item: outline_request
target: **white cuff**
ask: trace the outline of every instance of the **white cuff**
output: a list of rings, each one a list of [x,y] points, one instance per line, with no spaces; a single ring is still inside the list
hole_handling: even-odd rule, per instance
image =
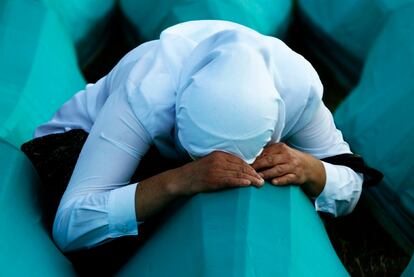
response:
[[[326,183],[323,190],[320,194],[315,200],[315,207],[317,211],[326,212],[333,214],[336,218],[337,214],[336,203],[335,201],[337,192],[337,185],[340,179],[338,172],[335,166],[331,164],[322,161],[325,169],[326,175]]]
[[[118,188],[111,191],[110,192],[108,203],[108,216],[109,230],[112,237],[117,237],[127,235],[138,235],[138,224],[136,220],[135,203],[135,194],[137,183],[128,185]]]
[[[354,171],[350,168],[340,165],[335,165],[323,162],[326,173],[326,183],[324,189],[321,193],[315,200],[315,206],[316,210],[331,213],[334,217],[349,214],[355,207],[361,195],[363,179],[363,175]]]

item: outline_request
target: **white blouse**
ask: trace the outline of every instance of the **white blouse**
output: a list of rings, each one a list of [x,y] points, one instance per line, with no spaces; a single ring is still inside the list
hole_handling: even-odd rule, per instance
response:
[[[171,158],[181,159],[185,156],[174,133],[175,115],[175,99],[181,71],[190,55],[202,41],[221,32],[246,33],[264,54],[274,78],[275,86],[284,104],[282,112],[283,124],[279,125],[270,143],[282,141],[294,148],[320,158],[351,152],[340,131],[336,129],[332,115],[321,100],[323,88],[316,71],[303,57],[297,54],[276,38],[265,37],[237,24],[220,21],[197,21],[180,24],[165,30],[159,40],[148,42],[134,49],[123,58],[109,74],[94,84],[79,92],[59,109],[50,121],[38,127],[35,132],[35,137],[64,132],[73,129],[83,129],[90,134],[82,150],[73,174],[59,206],[53,228],[53,235],[56,242],[63,251],[92,247],[109,239],[138,233],[135,210],[135,192],[137,184],[129,184],[132,175],[151,145],[155,144],[162,154]],[[353,210],[360,196],[363,177],[347,167],[324,163],[327,179],[323,192],[315,199],[315,210],[330,213],[335,216],[347,214]],[[248,39],[242,36],[230,36],[233,40]]]

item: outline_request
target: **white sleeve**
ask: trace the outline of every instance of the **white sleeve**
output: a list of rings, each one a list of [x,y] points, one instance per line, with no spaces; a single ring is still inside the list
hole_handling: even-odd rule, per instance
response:
[[[311,121],[303,128],[288,139],[287,143],[294,148],[310,154],[319,159],[346,153],[351,153],[349,146],[343,139],[342,134],[335,126],[332,115],[322,102],[321,103]],[[329,164],[324,162],[323,163],[326,173],[326,183],[324,188],[320,195],[315,200],[315,206],[316,210],[330,213],[335,216],[345,215],[351,212],[354,208],[360,197],[362,189],[363,175],[357,173],[348,167]]]
[[[126,93],[120,90],[111,94],[104,105],[95,122],[80,155],[68,186],[60,203],[55,219],[53,229],[53,236],[58,246],[64,251],[70,251],[82,248],[88,248],[110,239],[127,235],[136,235],[138,231],[135,210],[135,192],[137,184],[129,184],[131,178],[142,157],[149,149],[151,141],[150,137],[133,112],[128,102]]]

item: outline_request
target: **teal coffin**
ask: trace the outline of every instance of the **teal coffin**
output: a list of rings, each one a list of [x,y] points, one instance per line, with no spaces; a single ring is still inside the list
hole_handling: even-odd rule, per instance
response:
[[[1,174],[0,183],[0,216],[1,220],[0,229],[0,276],[37,276],[41,277],[54,276],[74,276],[75,274],[71,264],[63,255],[54,244],[41,224],[41,211],[39,207],[38,190],[38,181],[37,176],[30,163],[22,153],[8,145],[0,142],[0,170]]]
[[[172,216],[168,220],[137,253],[120,272],[119,276],[181,276],[309,276],[348,276],[330,243],[324,227],[311,202],[298,187],[275,187],[267,183],[263,188],[243,188],[220,192],[197,195],[191,199]]]
[[[319,41],[318,46],[325,44],[324,53],[329,53],[332,57],[341,67],[345,67],[352,74],[358,76],[360,73],[361,66],[365,60],[376,38],[381,31],[389,17],[392,13],[401,9],[405,9],[406,5],[414,2],[413,0],[349,0],[345,1],[341,0],[298,0],[298,6],[300,13],[306,24],[310,26],[314,31],[314,35],[318,37]]]
[[[0,115],[0,140],[4,140],[18,148],[20,144],[32,138],[35,127],[50,119],[56,110],[77,91],[84,87],[85,83],[78,68],[76,57],[72,42],[54,13],[39,1],[11,0],[0,1]]]
[[[288,276],[349,276],[332,248],[322,223],[309,200],[298,187],[276,187],[266,184],[262,189],[244,188],[214,193],[196,195],[171,216],[118,273],[119,276]],[[38,179],[31,165],[21,152],[0,142],[0,166],[3,178],[0,182],[0,216],[3,222],[0,226],[1,241],[0,248],[0,276],[75,276],[72,265],[58,250],[42,226],[38,195]]]
[[[412,175],[414,171],[414,120],[414,81],[414,23],[413,19],[414,9],[414,3],[394,13],[390,18],[374,45],[367,59],[360,83],[338,109],[335,115],[336,122],[354,151],[363,155],[367,162],[384,173],[384,180],[380,185],[369,190],[368,196],[378,205],[374,210],[381,211],[381,217],[389,216],[390,220],[384,221],[386,226],[393,222],[401,231],[401,236],[404,240],[403,245],[412,251],[414,243],[414,184],[412,180]],[[394,230],[393,235],[397,234]]]
[[[74,43],[78,52],[79,60],[82,65],[89,61],[92,56],[101,48],[108,38],[108,34],[109,20],[110,20],[116,5],[116,0],[42,0],[49,7],[54,11],[55,11]]]
[[[132,27],[132,29],[136,36],[145,41],[158,38],[162,30],[173,25],[186,21],[208,19],[215,19],[231,21],[244,25],[267,35],[271,35],[282,36],[285,32],[291,17],[292,5],[292,0],[272,0],[244,1],[232,0],[228,1],[214,0],[189,1],[165,0],[155,1],[137,0],[121,0],[120,5],[122,12]]]
[[[414,255],[411,259],[410,263],[409,264],[401,276],[404,277],[410,277],[414,276]]]

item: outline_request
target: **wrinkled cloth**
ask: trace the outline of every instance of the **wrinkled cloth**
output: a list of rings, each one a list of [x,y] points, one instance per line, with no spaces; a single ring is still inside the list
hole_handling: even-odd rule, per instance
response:
[[[95,84],[78,93],[61,108],[50,121],[36,129],[35,136],[66,132],[77,127],[91,133],[83,148],[68,187],[60,203],[54,224],[53,234],[56,242],[62,250],[67,251],[93,246],[116,237],[138,234],[134,197],[137,183],[129,183],[132,174],[151,145],[155,145],[164,156],[179,160],[188,160],[189,155],[196,157],[205,155],[214,150],[230,152],[249,162],[259,155],[263,147],[269,144],[282,141],[299,150],[310,154],[319,159],[351,152],[340,131],[336,129],[332,116],[322,101],[323,87],[315,70],[303,57],[294,52],[278,39],[265,36],[240,25],[222,21],[196,21],[180,24],[165,30],[159,40],[146,43],[129,52],[110,73]],[[316,210],[330,213],[336,216],[351,212],[360,197],[363,177],[347,167],[324,163],[327,179],[324,190],[315,200]],[[248,122],[251,117],[256,122]]]

